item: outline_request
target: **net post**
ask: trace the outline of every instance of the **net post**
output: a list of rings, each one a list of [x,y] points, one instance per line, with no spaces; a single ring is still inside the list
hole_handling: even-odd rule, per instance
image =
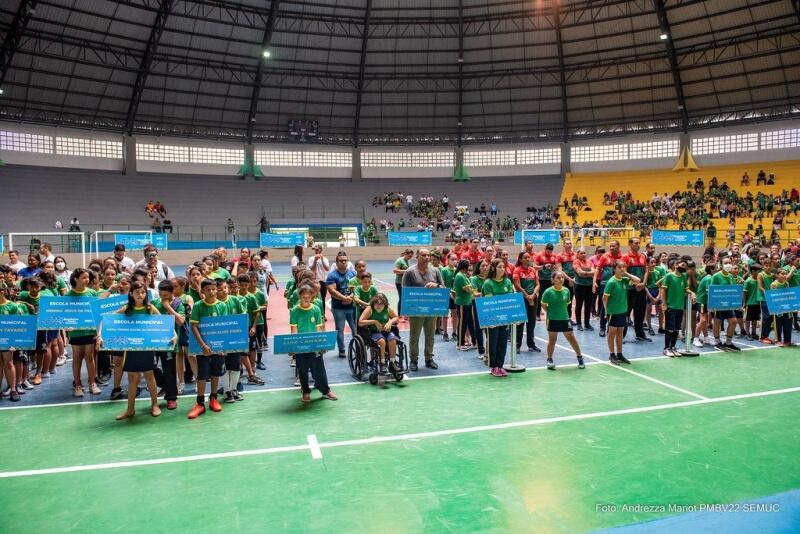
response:
[[[504,364],[504,369],[509,372],[514,373],[518,373],[525,372],[526,367],[516,361],[517,354],[516,343],[516,324],[511,324],[506,327],[511,328],[511,364]]]
[[[692,334],[693,334],[691,325],[692,321],[692,307],[691,296],[687,294],[686,299],[685,326],[684,339],[685,347],[683,351],[680,351],[681,355],[687,357],[694,357],[699,356],[699,352],[695,351],[692,347]]]

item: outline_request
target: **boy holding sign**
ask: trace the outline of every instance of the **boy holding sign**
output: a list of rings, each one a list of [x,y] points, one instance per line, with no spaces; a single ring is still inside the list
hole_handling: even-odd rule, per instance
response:
[[[303,402],[310,402],[310,389],[308,379],[309,370],[315,382],[315,387],[322,393],[323,397],[333,400],[339,400],[328,385],[327,376],[322,355],[314,352],[295,354],[297,371],[300,379]],[[319,307],[315,306],[312,302],[315,296],[315,290],[309,285],[303,285],[297,289],[301,302],[290,310],[290,326],[292,334],[324,331],[323,317]]]
[[[736,322],[733,310],[718,310],[714,312],[713,329],[713,334],[716,342],[715,346],[716,350],[733,351],[739,352],[741,349],[733,344],[732,340],[735,332]],[[722,269],[718,272],[712,275],[711,279],[710,286],[721,286],[734,285],[735,281],[732,274],[733,266],[731,259],[728,257],[722,258]],[[724,344],[721,342],[720,333],[723,320],[727,320],[726,341]]]
[[[785,347],[794,345],[791,340],[792,324],[792,312],[785,312],[787,313],[775,314],[772,315],[776,332],[776,337],[778,346]],[[785,289],[789,287],[787,271],[781,270],[777,270],[775,274],[776,278],[771,284],[770,289],[774,290],[779,289]]]
[[[196,302],[193,308],[191,318],[192,333],[202,350],[202,354],[197,354],[197,402],[188,415],[188,419],[194,419],[205,413],[205,394],[206,382],[210,380],[211,384],[211,390],[209,404],[210,409],[215,412],[222,412],[222,407],[217,398],[219,378],[224,375],[224,356],[220,354],[214,354],[211,348],[204,340],[199,329],[199,324],[202,318],[207,317],[227,316],[227,306],[221,302],[217,300],[217,286],[214,280],[204,279],[201,284],[202,301]]]

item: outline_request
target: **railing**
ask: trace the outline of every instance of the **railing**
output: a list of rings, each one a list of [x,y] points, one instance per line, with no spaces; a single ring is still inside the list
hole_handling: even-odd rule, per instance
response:
[[[356,207],[344,204],[340,206],[323,203],[323,204],[311,206],[288,206],[270,207],[262,206],[262,214],[269,220],[279,219],[314,218],[338,218],[364,221],[366,217],[366,211],[364,207]]]

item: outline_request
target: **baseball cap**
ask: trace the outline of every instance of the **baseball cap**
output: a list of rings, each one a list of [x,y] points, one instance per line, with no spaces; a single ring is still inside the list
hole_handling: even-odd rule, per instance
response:
[[[124,244],[116,244],[114,248],[114,251],[120,251],[124,252],[126,249]]]

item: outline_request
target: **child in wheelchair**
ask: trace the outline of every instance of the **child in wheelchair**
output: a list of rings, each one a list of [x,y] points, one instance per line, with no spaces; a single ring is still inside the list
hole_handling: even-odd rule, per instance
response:
[[[396,313],[389,305],[387,297],[382,293],[377,293],[369,302],[359,318],[358,325],[365,329],[364,333],[378,349],[379,374],[385,375],[389,373],[389,368],[387,368],[386,355],[388,348],[388,360],[392,372],[396,372],[397,368],[396,356],[399,337],[393,330],[399,319]]]

